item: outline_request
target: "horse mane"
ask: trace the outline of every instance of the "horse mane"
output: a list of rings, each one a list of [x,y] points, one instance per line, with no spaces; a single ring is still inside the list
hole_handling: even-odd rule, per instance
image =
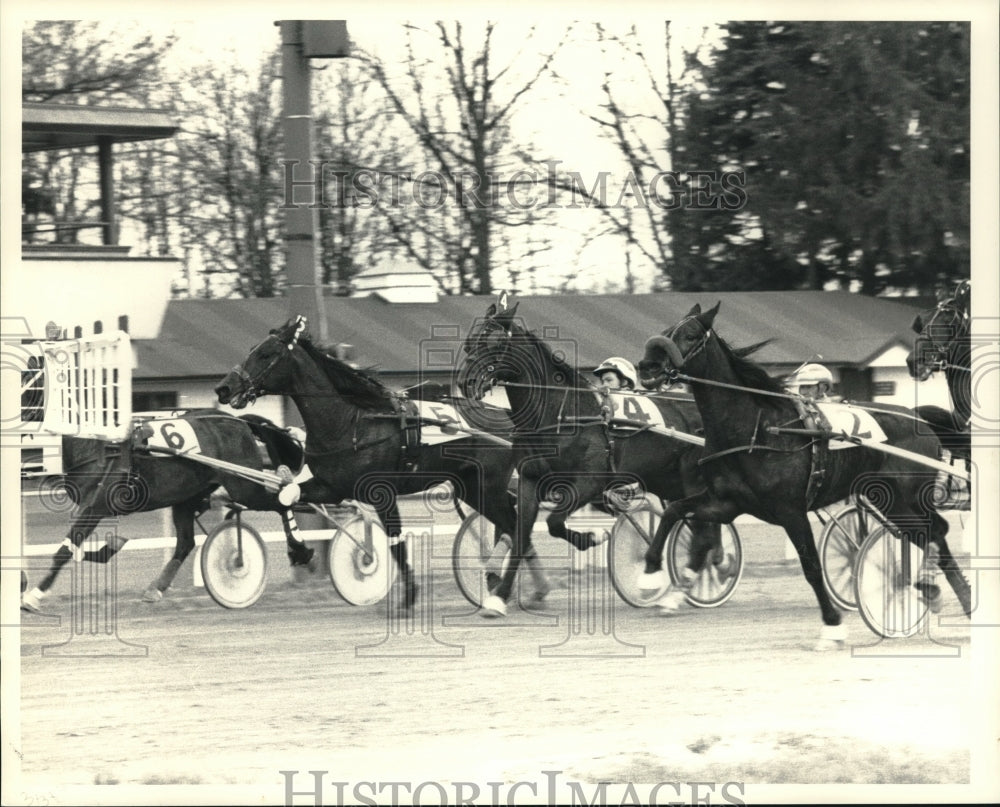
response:
[[[763,367],[748,357],[774,340],[769,339],[741,348],[733,348],[716,332],[715,337],[727,358],[741,385],[750,388],[770,392],[785,393],[786,391],[778,379],[769,375]]]
[[[547,342],[534,331],[523,328],[519,328],[513,335],[521,338],[541,352],[545,359],[567,374],[568,386],[574,387],[581,386],[595,386],[578,368],[571,365],[564,359],[556,358]]]
[[[362,409],[371,411],[388,412],[395,412],[395,394],[375,377],[373,368],[357,369],[335,357],[333,348],[315,343],[307,332],[298,337],[298,343],[329,379],[338,393],[348,402]]]

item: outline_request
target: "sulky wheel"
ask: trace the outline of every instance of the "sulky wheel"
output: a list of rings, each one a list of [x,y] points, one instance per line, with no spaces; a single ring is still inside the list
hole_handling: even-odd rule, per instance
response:
[[[370,605],[380,601],[386,597],[397,575],[397,567],[389,552],[389,539],[382,525],[376,520],[367,521],[360,515],[356,515],[345,522],[334,535],[329,546],[328,562],[329,572],[334,588],[345,601],[353,605]]]
[[[871,518],[867,512],[855,504],[851,504],[830,517],[821,534],[818,545],[824,583],[831,597],[838,606],[847,610],[857,610],[858,606],[855,591],[855,566],[859,550],[870,529]]]
[[[667,590],[667,584],[656,590],[641,589],[637,582],[645,567],[645,554],[655,535],[660,519],[656,512],[646,506],[624,511],[618,516],[612,528],[608,551],[608,568],[613,588],[625,602],[634,607],[648,607],[661,598]]]
[[[709,550],[705,562],[691,586],[686,592],[687,601],[696,607],[709,608],[720,606],[731,598],[742,576],[744,568],[744,557],[738,532],[732,524],[710,525],[719,532],[720,539],[717,545]],[[665,554],[671,579],[675,583],[681,579],[681,573],[687,565],[690,557],[693,535],[689,523],[684,519],[675,524],[667,538]]]
[[[259,600],[265,590],[267,577],[267,554],[265,544],[257,531],[239,518],[221,521],[207,536],[201,549],[200,564],[204,584],[211,597],[221,606],[232,609],[248,608]]]
[[[910,542],[896,537],[886,526],[872,522],[870,532],[860,548],[856,565],[855,594],[859,612],[863,620],[874,633],[886,638],[905,638],[918,632],[929,608],[913,584],[917,579],[923,560],[923,551]]]
[[[496,536],[496,529],[493,523],[478,513],[471,513],[462,522],[454,540],[452,554],[454,575],[459,589],[469,602],[478,607],[482,606],[483,601],[489,594],[486,581],[486,566],[495,546]],[[507,549],[502,558],[498,558],[497,571],[501,574],[505,570],[509,553]]]

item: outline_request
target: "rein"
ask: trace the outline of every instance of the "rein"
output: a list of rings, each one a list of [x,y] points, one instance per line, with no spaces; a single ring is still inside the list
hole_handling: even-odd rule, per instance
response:
[[[709,386],[713,386],[760,395],[782,398],[794,401],[800,397],[790,393],[780,393],[716,381],[708,379],[699,378],[677,373],[674,377],[686,383],[697,383]],[[900,412],[882,408],[875,405],[865,405],[854,401],[845,400],[829,402],[831,403],[840,403],[859,410],[889,415],[921,423],[927,422],[914,413]]]

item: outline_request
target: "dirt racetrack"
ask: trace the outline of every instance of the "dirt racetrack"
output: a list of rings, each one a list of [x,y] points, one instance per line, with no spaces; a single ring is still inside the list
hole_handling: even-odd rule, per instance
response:
[[[252,609],[228,611],[217,606],[201,589],[180,585],[156,606],[138,602],[139,583],[121,584],[117,615],[97,614],[98,625],[115,625],[117,636],[90,634],[69,594],[52,597],[45,607],[61,619],[22,613],[19,803],[316,803],[313,771],[319,771],[323,803],[392,803],[394,789],[399,803],[476,803],[601,802],[667,801],[720,803],[781,798],[760,785],[829,785],[833,783],[920,785],[920,793],[950,793],[969,780],[978,734],[977,687],[970,628],[950,590],[942,617],[913,639],[879,642],[854,612],[846,615],[850,648],[836,652],[812,651],[820,622],[811,591],[794,564],[755,561],[752,547],[738,593],[721,609],[684,611],[673,619],[624,605],[609,587],[605,570],[573,571],[566,566],[565,545],[537,541],[557,587],[541,610],[512,609],[506,621],[484,621],[459,594],[440,547],[425,547],[421,603],[410,618],[399,618],[388,601],[362,608],[344,604],[323,574],[295,583],[284,572]],[[811,791],[842,800],[852,791]],[[120,567],[138,561],[123,552]]]

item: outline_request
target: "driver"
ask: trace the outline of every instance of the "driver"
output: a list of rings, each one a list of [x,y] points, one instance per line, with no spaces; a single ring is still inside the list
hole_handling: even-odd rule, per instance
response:
[[[605,360],[593,371],[600,381],[603,387],[610,390],[635,390],[638,382],[637,375],[634,365],[629,361],[620,357],[610,357]]]
[[[833,378],[830,370],[821,364],[809,363],[799,369],[786,379],[785,384],[786,389],[790,392],[815,401],[831,401],[830,392],[833,386]]]

